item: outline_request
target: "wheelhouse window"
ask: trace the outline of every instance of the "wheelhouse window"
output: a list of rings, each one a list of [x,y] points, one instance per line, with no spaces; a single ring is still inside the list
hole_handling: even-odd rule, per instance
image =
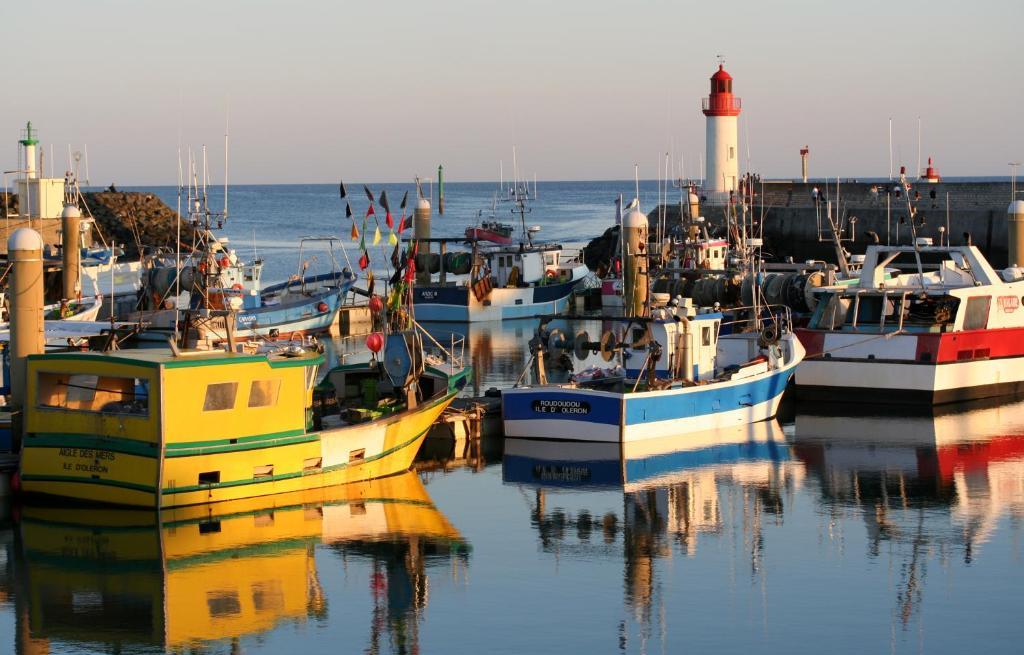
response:
[[[237,394],[238,382],[224,382],[222,383],[212,383],[207,386],[204,403],[203,411],[216,411],[233,409]]]
[[[96,412],[106,414],[149,416],[149,380],[130,377],[41,372],[38,376],[37,395],[37,406],[47,408],[58,408],[68,410]]]
[[[965,330],[973,330],[986,329],[990,312],[991,296],[983,296],[981,297],[972,297],[967,300],[963,328]]]
[[[250,386],[248,401],[248,407],[253,408],[273,406],[277,404],[281,382],[281,379],[272,379],[268,380],[253,380]]]

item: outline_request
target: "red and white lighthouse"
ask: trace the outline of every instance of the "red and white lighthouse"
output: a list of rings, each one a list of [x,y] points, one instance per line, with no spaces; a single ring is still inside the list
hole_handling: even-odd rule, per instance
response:
[[[728,199],[729,192],[738,189],[738,117],[741,111],[741,100],[733,95],[733,79],[721,63],[717,72],[710,78],[711,88],[709,97],[703,99],[703,112],[706,117],[706,152],[707,172],[704,190],[709,202],[722,202]]]

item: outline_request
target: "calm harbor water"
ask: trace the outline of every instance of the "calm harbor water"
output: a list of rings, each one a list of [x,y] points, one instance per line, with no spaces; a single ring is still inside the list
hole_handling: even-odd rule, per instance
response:
[[[486,438],[478,445],[430,440],[412,473],[350,487],[163,513],[0,505],[0,651],[22,653],[164,652],[199,653],[583,653],[773,652],[908,653],[1016,652],[1024,634],[1016,615],[1024,576],[1024,401],[956,407],[936,415],[873,415],[862,407],[821,407],[787,404],[779,421],[645,444],[638,450]],[[271,281],[292,271],[295,237],[341,224],[334,187],[324,186],[232,189],[234,242],[252,241],[244,216],[252,217]],[[611,224],[614,196],[633,187],[627,183],[580,183],[562,207],[541,183],[539,205],[549,197],[553,206],[534,215],[551,238],[583,240]],[[477,371],[476,390],[511,384],[522,370],[533,321],[463,326]],[[434,223],[457,235],[477,204],[489,201],[491,185],[463,197],[455,184],[448,188],[448,215]],[[359,350],[359,343],[338,341],[336,351]]]

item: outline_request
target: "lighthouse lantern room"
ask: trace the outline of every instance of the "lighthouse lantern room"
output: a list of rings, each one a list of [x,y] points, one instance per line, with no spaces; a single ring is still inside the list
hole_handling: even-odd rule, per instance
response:
[[[720,62],[719,68],[710,79],[711,85],[709,97],[703,99],[703,112],[706,117],[706,150],[707,172],[704,191],[708,201],[714,204],[719,204],[728,201],[729,193],[738,189],[738,117],[741,111],[741,100],[733,95],[733,79]]]

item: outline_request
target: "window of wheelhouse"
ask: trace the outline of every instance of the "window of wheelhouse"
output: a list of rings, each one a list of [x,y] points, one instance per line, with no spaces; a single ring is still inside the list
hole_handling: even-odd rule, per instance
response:
[[[979,297],[972,297],[967,300],[963,326],[963,330],[974,330],[987,329],[987,325],[990,312],[991,296],[981,296]]]
[[[145,417],[149,415],[149,380],[144,378],[47,372],[39,372],[37,380],[37,403],[38,407]]]

